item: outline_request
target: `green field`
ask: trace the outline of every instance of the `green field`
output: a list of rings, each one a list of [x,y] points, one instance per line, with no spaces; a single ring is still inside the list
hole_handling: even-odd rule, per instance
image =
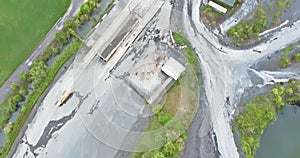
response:
[[[9,0],[5,1],[1,1],[0,8],[0,87],[5,81],[13,72],[26,58],[47,33],[56,22],[66,11],[70,4],[71,0]]]

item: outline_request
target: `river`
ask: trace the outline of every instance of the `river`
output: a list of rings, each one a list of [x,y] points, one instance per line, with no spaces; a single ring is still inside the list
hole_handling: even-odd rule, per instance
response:
[[[299,120],[300,122],[300,108],[296,106],[286,106],[282,112],[279,115],[277,120],[266,128],[263,135],[261,137],[261,142],[260,147],[257,152],[256,154],[256,158],[268,158],[266,157],[275,158],[295,158],[299,157],[300,153],[299,147],[300,145],[299,137],[300,131]]]

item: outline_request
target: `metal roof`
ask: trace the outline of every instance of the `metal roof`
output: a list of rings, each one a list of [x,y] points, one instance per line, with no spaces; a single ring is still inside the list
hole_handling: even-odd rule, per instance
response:
[[[224,13],[228,12],[227,11],[227,9],[212,1],[209,1],[208,5],[214,8],[218,11]]]
[[[235,2],[235,0],[219,0],[231,6],[233,6]]]
[[[170,57],[167,62],[163,65],[162,70],[165,73],[169,76],[173,78],[175,80],[176,80],[180,77],[181,73],[185,70],[185,67],[180,63],[172,57]]]

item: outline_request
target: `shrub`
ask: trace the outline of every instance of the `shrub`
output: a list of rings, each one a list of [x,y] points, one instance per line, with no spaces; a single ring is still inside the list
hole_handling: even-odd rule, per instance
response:
[[[285,56],[282,56],[280,62],[280,66],[281,68],[285,68],[289,65],[291,64],[290,60],[288,60],[290,59]]]
[[[13,128],[14,124],[13,122],[9,122],[5,127],[3,130],[5,134],[7,134],[11,132]]]
[[[300,52],[293,54],[292,57],[292,61],[295,62],[300,62]]]

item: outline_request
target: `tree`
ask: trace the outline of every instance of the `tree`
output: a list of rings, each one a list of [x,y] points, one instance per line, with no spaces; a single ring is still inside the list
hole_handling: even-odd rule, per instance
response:
[[[156,114],[161,111],[163,106],[159,104],[157,105],[152,107],[152,110],[153,114]]]
[[[18,94],[12,97],[12,101],[15,105],[16,104],[23,98]]]
[[[26,93],[26,89],[22,88],[19,90],[19,94],[21,95],[25,95]]]
[[[295,62],[300,62],[300,52],[293,54],[292,57],[292,61]]]
[[[165,155],[161,152],[157,150],[152,150],[154,151],[148,151],[143,154],[142,158],[165,158]]]
[[[12,90],[14,91],[18,91],[19,87],[16,83],[12,83],[11,86]]]
[[[280,62],[280,66],[281,68],[285,68],[289,65],[292,63],[288,60],[290,59],[285,56],[282,56]]]
[[[178,151],[176,147],[173,143],[168,143],[170,144],[165,145],[162,150],[163,154],[168,157],[173,157]]]
[[[32,67],[29,71],[29,72],[31,76],[32,81],[33,79],[33,86],[34,88],[40,84],[42,80],[43,81],[47,76],[48,71],[47,67],[48,68],[43,61],[36,61],[38,62],[34,62]]]
[[[13,128],[14,124],[13,122],[9,122],[5,127],[3,130],[5,134],[7,134],[11,132]]]
[[[20,75],[20,79],[25,82],[26,80],[27,82],[28,77],[26,73],[21,73]]]
[[[26,112],[27,111],[27,107],[26,106],[22,106],[21,110],[22,112]]]
[[[167,114],[164,114],[158,115],[158,121],[163,124],[165,124],[171,120],[172,118],[172,116],[171,115],[166,113]]]
[[[158,132],[160,133],[156,133],[155,136],[154,140],[156,145],[156,147],[163,147],[167,142],[167,138],[163,135],[166,135],[162,132]]]
[[[58,42],[62,44],[66,44],[68,42],[68,38],[66,34],[61,31],[55,33],[55,38]]]

